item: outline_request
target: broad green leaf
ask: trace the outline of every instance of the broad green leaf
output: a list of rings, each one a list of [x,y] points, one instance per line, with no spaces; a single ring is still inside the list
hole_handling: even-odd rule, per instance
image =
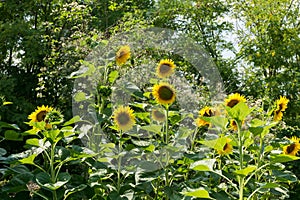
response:
[[[159,133],[161,132],[162,126],[160,125],[150,125],[148,126],[142,126],[141,129],[145,130],[150,132]]]
[[[64,196],[64,200],[67,199],[68,196],[74,193],[84,190],[87,186],[88,185],[82,184],[78,185],[80,186],[73,187],[75,188],[65,190]]]
[[[226,106],[226,110],[231,118],[232,118],[241,122],[246,118],[246,116],[250,114],[254,109],[255,108],[250,109],[247,105],[247,104],[243,102],[240,102],[232,108]]]
[[[33,146],[34,146],[38,147],[43,145],[43,141],[44,140],[35,138],[31,138],[26,140],[26,144]]]
[[[224,137],[220,137],[222,138],[218,138],[213,140],[208,140],[200,141],[200,143],[210,148],[212,148],[216,150],[223,150],[224,146],[226,143],[226,138]]]
[[[262,186],[260,187],[263,188],[267,189],[271,188],[275,188],[280,186],[280,184],[274,183],[267,183]]]
[[[5,139],[8,140],[18,141],[22,141],[23,139],[23,138],[22,134],[19,133],[13,130],[7,130],[6,132],[5,130],[4,136],[5,134]]]
[[[131,140],[133,144],[141,147],[145,147],[150,145],[152,143],[149,141],[141,140],[137,140],[131,139]]]
[[[281,163],[285,162],[294,161],[300,159],[300,157],[294,156],[283,154],[278,154],[280,155],[275,155],[271,156],[271,162],[276,163]]]
[[[155,145],[152,144],[147,147],[143,149],[146,151],[153,152],[155,149]]]
[[[87,93],[81,92],[77,92],[74,97],[74,99],[76,102],[80,102],[86,100],[87,99],[86,94]]]
[[[224,117],[217,116],[214,116],[210,117],[202,117],[200,118],[208,122],[209,122],[217,127],[221,128],[222,130],[225,129],[228,123],[228,119]]]
[[[207,198],[211,199],[211,197],[209,195],[208,191],[204,190],[206,189],[200,188],[199,189],[195,189],[197,190],[183,192],[184,195],[187,196],[195,197],[200,198]]]
[[[78,71],[71,73],[70,77],[73,78],[78,78],[87,76],[91,76],[95,71],[96,70],[95,66],[87,61],[81,60],[80,59],[80,64],[81,62],[82,66]]]
[[[29,157],[21,159],[18,161],[22,164],[28,164],[35,165],[34,160],[35,159],[37,155],[35,154],[30,155]]]
[[[54,130],[45,131],[44,133],[44,136],[49,139],[53,142],[56,142],[60,140],[60,138],[61,140],[63,135],[62,132],[58,129],[56,129]]]
[[[26,191],[27,189],[27,188],[26,184],[33,179],[34,175],[30,172],[23,172],[25,173],[15,175],[8,183],[1,187],[1,192],[14,193],[16,193],[22,191]]]
[[[81,117],[77,115],[75,116],[71,119],[63,124],[63,126],[67,126],[78,122],[82,119],[79,118]]]
[[[293,182],[297,182],[298,180],[297,176],[290,171],[285,170],[287,171],[285,171],[273,170],[273,174],[276,178],[278,181],[283,182],[291,183]]]
[[[142,112],[144,113],[135,113],[135,117],[147,122],[150,123],[150,121],[149,117],[150,113]]]
[[[256,166],[248,166],[245,168],[240,170],[236,170],[235,173],[241,176],[246,176],[250,173],[254,171],[256,168]]]
[[[8,128],[17,130],[21,130],[19,128],[16,124],[9,124],[5,122],[1,122],[0,120],[0,128]]]
[[[111,71],[109,74],[109,81],[110,83],[114,83],[114,81],[118,78],[119,74],[117,70],[113,70],[115,71]]]
[[[44,172],[41,172],[36,175],[36,179],[37,183],[43,187],[52,191],[58,189],[67,183],[71,178],[70,174],[65,172],[61,173],[58,174],[57,181],[54,183],[52,183],[51,178],[49,174]]]
[[[191,164],[190,169],[192,169],[198,171],[213,171],[213,167],[215,162],[216,162],[216,159],[207,159],[203,160],[197,161]]]

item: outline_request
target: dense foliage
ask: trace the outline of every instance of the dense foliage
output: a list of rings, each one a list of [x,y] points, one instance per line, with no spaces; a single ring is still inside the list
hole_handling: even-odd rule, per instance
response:
[[[79,1],[59,0],[38,0],[24,1],[12,0],[0,2],[0,170],[1,199],[184,199],[203,198],[226,199],[298,199],[300,170],[297,153],[300,148],[299,139],[299,95],[300,51],[299,22],[300,2],[293,0],[258,0],[254,1],[190,0],[145,0],[83,0]],[[231,106],[230,98],[235,98],[239,102]]]

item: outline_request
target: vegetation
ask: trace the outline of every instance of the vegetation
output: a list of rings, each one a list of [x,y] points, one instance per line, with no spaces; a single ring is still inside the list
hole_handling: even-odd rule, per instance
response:
[[[170,1],[96,0],[68,1],[64,0],[14,1],[0,2],[0,52],[0,186],[0,199],[146,199],[254,199],[297,199],[299,190],[299,155],[300,145],[298,80],[300,71],[299,30],[300,2],[293,0],[219,1],[205,0]]]

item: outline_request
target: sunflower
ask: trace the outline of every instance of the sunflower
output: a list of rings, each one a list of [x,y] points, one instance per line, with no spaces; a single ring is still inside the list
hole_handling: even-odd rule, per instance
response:
[[[238,130],[238,126],[235,120],[230,120],[230,127],[228,127],[232,130],[237,131]],[[244,119],[242,122],[242,126],[244,123]]]
[[[160,61],[158,65],[156,70],[157,76],[161,78],[165,78],[169,76],[173,73],[176,66],[175,65],[173,61],[169,59],[164,59]]]
[[[120,106],[114,111],[113,116],[114,121],[118,128],[118,130],[124,131],[128,131],[128,130],[132,129],[132,128],[135,123],[135,117],[133,113],[133,110],[128,106]]]
[[[280,121],[282,119],[283,115],[283,113],[282,112],[286,110],[288,102],[290,101],[285,97],[280,96],[280,99],[276,100],[276,109],[274,111],[274,121]]]
[[[166,120],[166,116],[165,115],[162,111],[158,109],[153,109],[151,114],[153,119],[158,122],[164,122]]]
[[[157,103],[162,104],[172,104],[175,100],[175,95],[176,97],[175,91],[172,86],[166,83],[161,83],[153,86],[153,88],[152,93],[154,97],[157,102]]]
[[[42,105],[41,107],[37,107],[37,109],[28,116],[28,119],[32,120],[29,122],[39,122],[44,121],[45,118],[48,112],[52,111],[53,109],[54,108],[50,107]]]
[[[116,56],[116,61],[117,65],[121,66],[121,65],[125,64],[128,59],[129,59],[131,54],[130,49],[131,48],[127,45],[126,45],[124,46],[123,46],[117,51]]]
[[[228,138],[226,138],[226,142],[225,145],[224,145],[222,150],[218,150],[218,154],[222,155],[226,155],[232,153],[233,148],[231,144],[230,143],[232,140]]]
[[[240,102],[246,102],[246,100],[244,96],[239,94],[240,93],[236,93],[234,94],[230,94],[226,100],[225,98],[225,105],[232,108],[233,107],[239,103]]]
[[[202,117],[210,117],[214,115],[214,111],[212,110],[213,109],[207,106],[206,106],[199,111],[199,116]],[[198,118],[196,120],[196,125],[200,127],[201,126],[210,125],[210,123],[202,119]]]
[[[292,144],[284,146],[283,149],[284,154],[295,156],[296,156],[296,155],[300,149],[299,138],[298,138],[294,136],[289,140],[293,142]]]

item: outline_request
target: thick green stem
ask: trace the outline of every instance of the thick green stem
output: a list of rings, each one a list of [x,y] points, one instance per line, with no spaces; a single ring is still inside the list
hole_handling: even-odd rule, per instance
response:
[[[50,170],[51,180],[53,184],[56,182],[56,176],[54,168],[54,163],[55,153],[55,149],[56,143],[55,143],[51,145],[50,160]],[[57,195],[55,190],[52,191],[53,195],[53,200],[57,200]]]
[[[243,168],[243,137],[241,131],[241,123],[239,122],[237,123],[238,129],[239,146],[240,165],[240,170],[244,169]],[[239,200],[243,200],[244,196],[243,197],[244,193],[243,195],[244,189],[244,177],[240,176],[239,179]]]
[[[169,107],[167,104],[166,109],[166,116],[165,131],[166,139],[165,140],[167,145],[169,142],[169,137],[168,128],[169,124],[168,126],[168,119]]]
[[[120,192],[121,184],[121,165],[122,159],[121,155],[122,151],[122,131],[120,131],[119,146],[118,164],[117,175],[117,190],[118,194]]]

